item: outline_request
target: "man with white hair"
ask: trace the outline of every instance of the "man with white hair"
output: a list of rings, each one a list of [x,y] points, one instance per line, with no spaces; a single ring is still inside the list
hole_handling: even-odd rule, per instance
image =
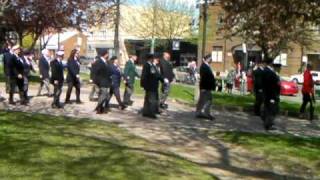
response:
[[[51,96],[51,94],[49,82],[50,77],[49,73],[50,69],[50,51],[48,49],[44,49],[43,51],[42,49],[42,55],[39,61],[39,66],[40,78],[41,80],[39,90],[37,96],[41,96],[41,92],[43,88],[44,87],[45,87],[47,91],[47,95],[50,96]]]
[[[9,104],[15,104],[13,98],[16,86],[18,87],[19,91],[20,98],[20,102],[22,105],[26,105],[28,104],[27,99],[27,97],[25,97],[24,90],[24,77],[23,79],[24,71],[24,64],[22,58],[20,57],[21,55],[21,49],[19,45],[17,45],[12,48],[13,53],[13,57],[9,63],[8,61],[8,68],[10,79],[10,87],[9,100]]]
[[[54,60],[50,62],[51,72],[51,76],[50,83],[53,84],[54,88],[54,92],[53,97],[54,95],[52,106],[52,108],[62,108],[61,104],[60,103],[60,97],[62,90],[64,80],[64,76],[63,71],[64,73],[64,67],[62,62],[64,55],[64,51],[59,51],[56,53],[56,57]]]

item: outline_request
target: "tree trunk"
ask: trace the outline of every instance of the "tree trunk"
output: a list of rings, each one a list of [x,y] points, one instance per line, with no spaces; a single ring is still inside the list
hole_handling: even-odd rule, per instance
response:
[[[120,55],[120,51],[119,34],[120,18],[121,13],[120,12],[120,0],[116,0],[116,9],[115,26],[114,43],[114,47],[115,53],[118,58],[119,62],[122,62]]]

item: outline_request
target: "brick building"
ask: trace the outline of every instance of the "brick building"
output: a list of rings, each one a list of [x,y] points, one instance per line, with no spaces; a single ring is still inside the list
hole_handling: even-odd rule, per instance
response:
[[[222,19],[224,14],[222,7],[220,6],[218,2],[213,3],[209,3],[208,12],[207,33],[206,37],[205,54],[212,54],[213,62],[212,64],[214,71],[224,72],[231,69],[236,67],[236,64],[240,63],[244,68],[245,64],[249,65],[252,60],[254,62],[257,56],[261,56],[261,52],[259,47],[253,44],[244,44],[244,42],[241,38],[235,37],[230,40],[224,38],[222,34],[218,32],[219,27],[223,25]],[[273,62],[282,64],[281,75],[284,76],[289,76],[295,74],[297,74],[303,62],[311,62],[314,69],[320,71],[320,28],[315,28],[316,32],[314,37],[315,43],[308,49],[301,48],[299,45],[293,44],[291,45],[291,49],[283,51]],[[202,16],[200,16],[200,24],[198,54],[202,57],[202,39],[203,29],[202,31],[203,23]],[[248,53],[244,53],[244,49],[246,49]],[[200,6],[200,11],[204,10]]]

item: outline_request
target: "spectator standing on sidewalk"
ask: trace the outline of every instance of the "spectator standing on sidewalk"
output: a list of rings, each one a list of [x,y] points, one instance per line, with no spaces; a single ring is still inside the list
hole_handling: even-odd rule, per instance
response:
[[[300,109],[300,117],[303,117],[303,115],[305,112],[306,107],[308,103],[310,104],[309,111],[309,120],[312,121],[314,117],[314,105],[315,101],[314,94],[314,81],[311,72],[312,68],[311,64],[307,64],[307,66],[303,76],[304,76],[304,80],[302,89],[303,101],[303,102]]]
[[[247,91],[247,79],[246,72],[244,71],[242,71],[240,75],[240,91],[241,95],[246,95]]]

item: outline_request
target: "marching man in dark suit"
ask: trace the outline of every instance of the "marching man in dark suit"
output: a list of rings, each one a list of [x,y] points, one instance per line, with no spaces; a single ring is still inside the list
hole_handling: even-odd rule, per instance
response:
[[[263,81],[264,67],[261,61],[262,60],[258,60],[256,65],[253,70],[254,89],[255,101],[254,107],[254,111],[256,116],[260,116],[261,114],[261,109],[263,102],[264,97],[263,86],[264,82]]]
[[[4,73],[6,77],[6,92],[10,94],[10,78],[9,67],[8,67],[11,60],[12,62],[12,60],[14,56],[12,49],[12,46],[9,42],[8,45],[6,52],[3,55],[3,67]]]
[[[27,102],[29,102],[28,89],[29,91],[29,82],[31,71],[34,72],[35,72],[35,70],[32,63],[33,59],[33,54],[29,51],[24,51],[24,55],[22,57],[23,62],[24,66],[24,96],[27,97]]]
[[[75,87],[76,91],[76,102],[77,104],[81,104],[82,103],[80,99],[80,90],[81,86],[80,77],[80,68],[79,55],[79,51],[75,49],[73,50],[72,50],[69,59],[68,57],[67,68],[68,72],[67,77],[68,88],[67,90],[65,103],[68,104],[72,102],[70,102],[70,98],[72,91],[73,87]]]
[[[126,85],[123,99],[123,103],[126,105],[132,105],[133,103],[133,101],[131,99],[131,97],[134,91],[135,78],[138,77],[139,77],[135,63],[137,60],[137,56],[133,55],[132,55],[127,62],[124,69],[124,75],[126,83],[124,84]]]
[[[51,79],[50,81],[52,85],[53,83],[54,89],[53,100],[52,104],[52,108],[62,108],[62,106],[60,103],[60,96],[62,92],[62,90],[64,79],[64,67],[62,61],[64,56],[64,52],[62,51],[58,51],[56,54],[56,59],[50,62],[51,72]]]
[[[117,101],[120,109],[123,110],[126,108],[126,104],[125,106],[123,102],[122,103],[120,92],[120,88],[121,82],[123,75],[120,68],[118,60],[116,56],[114,56],[109,60],[110,62],[110,64],[112,72],[112,85],[110,91],[110,100],[112,96],[115,95]]]
[[[168,107],[168,105],[166,103],[166,101],[169,95],[171,84],[173,81],[175,77],[175,75],[173,71],[173,66],[172,62],[170,62],[171,57],[169,53],[165,52],[164,54],[163,52],[163,57],[160,61],[160,70],[161,74],[164,79],[164,81],[162,84],[161,91],[160,104],[160,108],[167,109]]]
[[[159,81],[163,81],[163,79],[161,76],[160,72],[157,67],[159,62],[160,57],[154,57],[156,56],[150,54],[147,58],[147,61],[144,66],[142,71],[141,80],[141,86],[145,91],[145,95],[143,111],[143,116],[151,118],[157,118],[156,114],[159,113]]]
[[[109,108],[109,104],[110,94],[109,94],[112,81],[111,77],[112,75],[112,71],[110,66],[108,62],[109,55],[107,50],[101,50],[99,59],[95,62],[94,66],[96,74],[96,78],[97,84],[99,88],[99,94],[98,103],[96,109],[97,114],[101,114],[105,112]]]
[[[208,55],[204,57],[204,58],[200,68],[200,95],[196,111],[196,117],[198,118],[202,118],[211,120],[215,120],[214,119],[210,112],[212,104],[212,93],[215,89],[215,78],[210,66],[211,61],[211,57],[212,56]]]
[[[264,69],[263,79],[264,105],[264,110],[263,114],[262,119],[264,123],[264,128],[267,130],[275,130],[274,124],[274,120],[279,110],[280,94],[280,79],[279,77],[272,67],[273,61],[270,57],[265,59],[266,66]]]
[[[37,95],[40,96],[41,96],[41,94],[43,87],[45,87],[47,91],[47,95],[50,96],[51,96],[50,85],[49,83],[50,77],[49,73],[50,69],[50,59],[51,59],[49,50],[45,49],[43,50],[42,51],[42,55],[39,61],[39,65],[40,77],[41,80],[39,90]]]
[[[9,103],[11,104],[15,104],[13,100],[13,97],[16,86],[17,86],[19,90],[20,100],[21,105],[26,105],[28,104],[27,99],[27,97],[25,97],[24,90],[24,64],[22,58],[20,57],[21,55],[21,49],[19,45],[17,45],[12,48],[14,55],[12,59],[8,62],[8,67],[10,78],[10,86]]]

